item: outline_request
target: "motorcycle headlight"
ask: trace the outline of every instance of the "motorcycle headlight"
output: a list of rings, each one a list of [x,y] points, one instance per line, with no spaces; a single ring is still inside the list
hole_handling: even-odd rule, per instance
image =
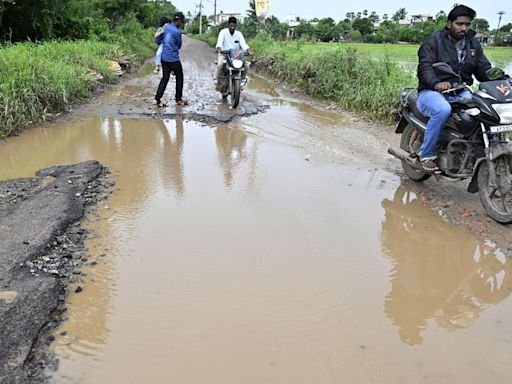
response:
[[[241,69],[243,66],[243,61],[238,59],[234,59],[233,61],[232,59],[232,64],[235,69]]]
[[[500,123],[503,124],[512,124],[512,103],[507,103],[509,104],[494,104],[492,105],[495,111],[496,111],[500,118]]]

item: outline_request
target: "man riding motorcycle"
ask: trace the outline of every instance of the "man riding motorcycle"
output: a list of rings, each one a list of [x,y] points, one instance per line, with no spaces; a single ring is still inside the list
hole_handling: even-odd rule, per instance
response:
[[[429,172],[435,172],[439,169],[436,163],[436,147],[442,130],[452,113],[452,109],[449,103],[465,98],[471,98],[469,90],[464,90],[455,94],[443,93],[453,88],[453,82],[459,81],[455,78],[450,81],[442,81],[436,74],[433,67],[433,63],[446,62],[466,85],[471,85],[473,81],[473,74],[479,82],[488,80],[486,73],[492,66],[484,54],[481,45],[475,37],[476,32],[469,28],[476,15],[475,10],[463,5],[458,5],[450,11],[446,28],[433,34],[420,47],[418,53],[419,58],[418,73],[419,82],[418,91],[418,110],[425,116],[430,118],[427,124],[426,132],[423,143],[419,151],[420,160],[424,171]]]
[[[219,81],[222,75],[226,61],[223,53],[222,52],[231,50],[236,51],[241,49],[249,55],[252,54],[248,45],[242,33],[236,29],[237,25],[237,19],[231,16],[228,20],[228,27],[223,29],[219,33],[216,48],[218,53],[217,68],[215,84],[216,84],[216,90],[219,91],[220,82]],[[245,61],[243,74],[247,74],[248,64]]]

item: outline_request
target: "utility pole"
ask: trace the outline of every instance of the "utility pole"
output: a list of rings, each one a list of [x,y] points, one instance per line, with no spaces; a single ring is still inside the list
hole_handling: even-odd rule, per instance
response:
[[[199,33],[202,34],[202,6],[203,8],[202,4],[202,0],[200,0],[199,9]]]
[[[495,45],[499,44],[498,43],[498,37],[500,25],[502,17],[506,12],[502,11],[501,11],[497,13],[499,16],[498,24],[495,36]]]
[[[213,23],[215,26],[217,22],[216,17],[217,1],[218,0],[214,0],[214,12],[213,19]]]

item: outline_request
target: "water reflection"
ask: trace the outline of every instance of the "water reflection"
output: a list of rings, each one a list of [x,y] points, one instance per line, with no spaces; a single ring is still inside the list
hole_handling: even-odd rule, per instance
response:
[[[231,189],[233,185],[233,178],[236,171],[240,164],[244,163],[246,159],[245,150],[247,139],[246,133],[238,129],[233,129],[227,126],[219,126],[215,131],[215,137],[218,153],[218,162],[224,176],[224,183],[226,188]]]
[[[164,120],[163,124],[160,128],[163,137],[162,141],[163,157],[163,163],[162,168],[164,179],[164,185],[169,185],[170,187],[175,193],[178,199],[182,199],[185,193],[184,172],[184,167],[182,158],[184,141],[184,126],[182,118],[179,118],[175,120]]]
[[[449,236],[444,233],[445,225],[439,225],[439,217],[428,216],[417,197],[401,185],[395,192],[393,200],[383,200],[382,205],[385,210],[385,217],[382,224],[382,242],[383,252],[394,265],[390,275],[391,289],[386,298],[384,307],[387,315],[398,328],[401,340],[410,345],[422,344],[423,339],[422,334],[431,318],[438,326],[451,331],[469,327],[476,321],[483,310],[503,300],[510,295],[512,287],[512,262],[501,253],[490,251],[460,229],[454,227]]]

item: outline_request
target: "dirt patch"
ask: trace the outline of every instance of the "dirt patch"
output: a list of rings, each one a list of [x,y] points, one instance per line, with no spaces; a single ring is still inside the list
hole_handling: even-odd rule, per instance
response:
[[[96,161],[88,161],[76,165],[52,167],[37,172],[36,177],[0,182],[0,286],[0,317],[2,321],[0,332],[0,383],[23,383],[43,381],[42,370],[48,363],[49,357],[45,356],[46,344],[52,341],[47,332],[59,324],[61,313],[66,310],[65,301],[67,284],[80,281],[80,266],[88,260],[85,256],[84,241],[87,236],[86,231],[80,228],[80,221],[85,213],[95,209],[97,202],[108,197],[107,189],[113,185],[108,176],[108,170]]]

